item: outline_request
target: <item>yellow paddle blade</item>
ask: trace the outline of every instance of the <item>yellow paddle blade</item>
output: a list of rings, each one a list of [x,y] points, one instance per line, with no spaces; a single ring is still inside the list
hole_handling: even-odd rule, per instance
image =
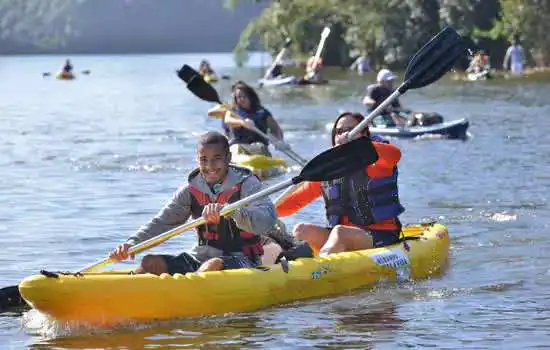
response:
[[[274,157],[270,157],[262,155],[246,155],[238,154],[232,158],[232,161],[239,165],[244,166],[252,167],[256,169],[263,169],[261,170],[270,169],[276,167],[287,167],[287,163],[283,159]]]
[[[223,119],[226,113],[227,109],[223,105],[219,104],[207,111],[208,116],[214,117],[219,119]]]

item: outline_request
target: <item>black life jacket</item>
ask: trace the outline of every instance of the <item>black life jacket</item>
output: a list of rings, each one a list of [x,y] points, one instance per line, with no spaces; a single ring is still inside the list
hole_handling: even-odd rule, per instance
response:
[[[245,128],[229,128],[225,126],[226,131],[229,131],[230,144],[249,144],[258,142],[263,143],[267,145],[268,141],[256,133],[252,131]],[[271,115],[267,110],[261,107],[253,113],[251,113],[240,108],[236,109],[236,113],[241,116],[243,120],[247,118],[252,120],[257,128],[261,131],[267,134],[268,130],[267,118]]]

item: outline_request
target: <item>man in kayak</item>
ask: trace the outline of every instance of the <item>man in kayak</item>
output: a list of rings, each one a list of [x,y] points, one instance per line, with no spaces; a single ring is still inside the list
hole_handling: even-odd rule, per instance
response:
[[[513,75],[521,75],[523,72],[523,68],[525,60],[525,56],[524,51],[522,47],[518,42],[517,38],[513,38],[511,46],[507,50],[505,56],[503,60],[503,69],[507,70],[509,62],[510,66],[510,70]]]
[[[377,83],[369,85],[367,88],[366,94],[362,102],[367,107],[367,111],[371,112],[377,107],[393,93],[393,80],[397,77],[388,69],[381,69],[377,75]],[[382,123],[387,126],[393,127],[396,126],[404,126],[407,122],[405,118],[399,116],[398,114],[401,110],[401,105],[397,97],[380,115],[377,119],[382,119]]]
[[[190,217],[194,218],[203,217],[208,223],[197,228],[198,244],[190,251],[176,256],[170,255],[146,255],[135,273],[171,274],[179,273],[212,271],[253,267],[259,264],[263,251],[260,236],[273,227],[276,221],[274,206],[269,199],[260,200],[238,210],[226,217],[221,217],[220,212],[225,204],[234,202],[261,190],[261,182],[248,169],[230,165],[231,155],[227,140],[221,133],[209,132],[202,136],[198,144],[197,153],[198,168],[191,172],[188,177],[188,183],[179,188],[170,200],[155,217],[139,229],[137,233],[110,253],[110,257],[117,260],[128,259],[128,250],[134,245],[151,238],[185,223]]]
[[[242,152],[250,154],[262,154],[271,156],[268,147],[268,141],[249,128],[254,127],[267,134],[269,132],[275,136],[275,138],[281,142],[280,146],[284,146],[283,137],[283,132],[279,125],[275,120],[269,110],[262,106],[261,102],[255,90],[245,83],[241,81],[237,81],[232,87],[233,97],[232,107],[234,112],[241,117],[237,118],[230,113],[226,113],[223,122],[223,127],[230,141],[230,145],[239,145],[239,148]]]
[[[71,74],[73,70],[73,67],[69,59],[66,59],[66,61],[62,69],[62,72],[67,74]]]
[[[360,250],[390,245],[400,241],[401,225],[398,216],[405,210],[399,201],[397,179],[397,164],[401,156],[399,148],[380,139],[372,139],[379,157],[378,161],[362,170],[340,179],[328,182],[306,182],[277,205],[277,213],[282,217],[290,215],[322,196],[325,202],[326,214],[329,226],[325,227],[311,224],[299,223],[292,232],[296,239],[304,240],[322,256],[339,252]],[[333,147],[346,142],[349,132],[365,118],[360,113],[342,113],[336,120],[331,133]],[[370,137],[368,129],[363,134]]]

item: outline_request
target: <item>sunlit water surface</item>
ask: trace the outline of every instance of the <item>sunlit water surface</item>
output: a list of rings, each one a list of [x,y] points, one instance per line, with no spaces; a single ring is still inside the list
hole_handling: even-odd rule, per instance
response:
[[[389,349],[399,347],[476,348],[511,348],[543,347],[550,343],[550,261],[549,226],[550,84],[518,80],[469,83],[446,80],[421,90],[408,92],[401,101],[415,110],[440,112],[446,119],[469,118],[471,138],[465,142],[444,140],[392,140],[404,151],[400,167],[400,196],[407,210],[402,219],[405,224],[436,219],[449,227],[452,240],[451,268],[443,277],[402,286],[384,285],[342,296],[275,307],[253,313],[135,325],[112,329],[97,329],[52,323],[35,312],[0,314],[0,348],[71,349],[201,347],[285,348],[336,347]],[[196,136],[208,129],[219,130],[219,122],[204,116],[210,105],[192,96],[173,72],[184,63],[199,65],[200,55],[154,55],[146,56],[74,56],[75,71],[91,69],[91,76],[79,75],[74,82],[41,77],[43,71],[55,71],[65,57],[0,57],[0,195],[3,203],[0,213],[0,286],[12,285],[42,268],[73,271],[99,259],[154,214],[186,178],[186,173],[193,168]],[[303,157],[310,157],[329,146],[325,126],[342,110],[362,110],[359,101],[368,78],[347,77],[347,73],[337,73],[331,86],[261,90],[260,96],[283,126],[287,140]],[[230,55],[216,55],[209,57],[218,72],[253,82],[261,75],[260,68],[235,69]],[[322,204],[317,202],[285,221],[289,227],[300,221],[323,223]],[[192,245],[193,234],[184,234],[153,250],[174,253]],[[228,98],[230,82],[222,81],[217,85],[223,97]],[[262,60],[256,56],[253,65],[259,66]]]

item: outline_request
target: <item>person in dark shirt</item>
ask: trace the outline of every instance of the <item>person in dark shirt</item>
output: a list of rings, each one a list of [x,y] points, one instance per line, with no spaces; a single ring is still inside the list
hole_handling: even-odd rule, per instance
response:
[[[73,67],[69,59],[67,59],[62,69],[62,71],[69,74],[72,73]]]
[[[372,112],[377,107],[393,93],[393,80],[397,77],[388,69],[381,69],[377,75],[377,83],[369,85],[367,88],[366,95],[363,99],[363,103],[367,108],[367,112]],[[401,105],[397,97],[381,114],[381,118],[385,119],[386,126],[391,126],[402,125],[407,122],[396,114],[401,110]]]

